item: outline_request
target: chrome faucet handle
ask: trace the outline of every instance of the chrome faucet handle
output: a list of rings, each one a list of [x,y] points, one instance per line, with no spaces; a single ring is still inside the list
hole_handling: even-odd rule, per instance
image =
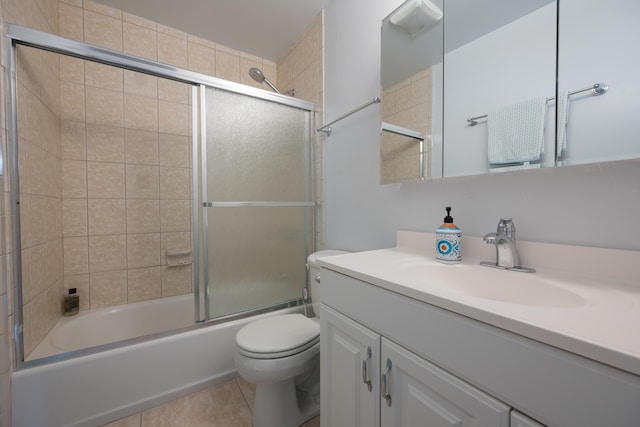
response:
[[[505,235],[511,239],[511,240],[515,240],[515,234],[516,230],[514,222],[511,218],[501,218],[498,224],[497,229],[497,234],[501,235]]]
[[[497,233],[493,232],[486,234],[483,238],[484,241],[488,244],[495,244]]]

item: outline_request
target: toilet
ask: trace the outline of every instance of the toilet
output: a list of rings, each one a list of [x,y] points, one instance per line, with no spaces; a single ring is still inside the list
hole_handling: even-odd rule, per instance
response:
[[[250,323],[240,329],[236,335],[235,365],[239,375],[247,381],[256,385],[253,419],[253,427],[296,427],[319,413],[319,391],[320,325],[319,319],[320,305],[319,275],[320,271],[317,260],[323,257],[344,254],[348,252],[333,250],[324,250],[308,255],[307,262],[311,297],[315,317],[309,318],[301,314],[291,314],[270,316]]]

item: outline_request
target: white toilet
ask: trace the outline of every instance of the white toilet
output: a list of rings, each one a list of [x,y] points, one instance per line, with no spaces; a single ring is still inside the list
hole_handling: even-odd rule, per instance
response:
[[[319,269],[317,258],[348,253],[343,251],[325,250],[308,255],[307,261],[310,289],[315,318],[308,318],[301,314],[291,314],[272,316],[252,322],[239,330],[236,336],[236,344],[235,365],[238,372],[246,381],[256,384],[256,393],[254,406],[253,427],[296,427],[319,413],[319,376],[320,330],[319,314],[320,310]]]

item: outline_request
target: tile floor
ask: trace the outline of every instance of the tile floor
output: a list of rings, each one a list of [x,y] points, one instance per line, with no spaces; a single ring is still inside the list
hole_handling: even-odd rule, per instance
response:
[[[251,427],[251,422],[253,406],[255,387],[238,377],[237,379],[224,383],[130,416],[103,426],[104,427]],[[319,416],[305,423],[302,427],[319,427],[321,421]]]

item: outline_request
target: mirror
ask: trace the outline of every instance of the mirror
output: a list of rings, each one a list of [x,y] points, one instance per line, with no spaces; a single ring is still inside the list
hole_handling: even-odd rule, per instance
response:
[[[442,176],[442,154],[441,142],[442,104],[442,73],[443,39],[442,0],[408,0],[382,21],[381,50],[381,112],[382,120],[380,150],[381,184],[413,181]]]
[[[445,6],[446,19],[444,38],[445,49],[444,60],[445,75],[444,100],[444,136],[443,176],[448,177],[554,166],[556,42],[556,2],[552,0],[484,0],[480,1],[448,0]]]
[[[562,94],[589,87],[595,83],[606,83],[609,89],[604,96],[592,97],[593,92],[589,90],[569,97],[568,107],[564,113],[564,120],[559,117],[558,124],[565,123],[563,140],[558,132],[558,146],[565,148],[558,154],[559,166],[634,158],[640,157],[640,132],[637,124],[640,107],[640,58],[637,53],[637,43],[640,38],[640,27],[637,22],[640,17],[640,3],[636,0],[593,0],[587,8],[582,0],[561,0],[559,8],[559,40],[558,94]]]
[[[636,113],[640,108],[640,61],[634,45],[640,36],[637,20],[640,15],[640,2],[633,0],[595,0],[586,8],[581,0],[564,0],[559,4],[554,0],[452,0],[432,2],[443,11],[443,19],[413,36],[390,22],[396,12],[418,0],[405,2],[382,21],[382,90],[381,175],[383,183],[414,179],[420,169],[418,161],[408,161],[404,153],[416,147],[415,139],[392,137],[388,123],[424,133],[424,167],[424,178],[448,177],[628,159],[640,157],[639,133],[635,125]],[[533,126],[536,145],[534,154],[523,158],[514,158],[499,151],[496,159],[495,142],[504,114],[534,105],[536,110],[534,125],[527,122],[524,130],[520,129],[521,120],[502,122],[502,129],[515,127],[529,135]],[[421,123],[411,122],[408,117],[418,117],[418,112],[398,114],[408,92],[427,100],[430,110]],[[412,77],[422,70],[430,70],[431,93],[424,93],[414,88],[406,89]]]

